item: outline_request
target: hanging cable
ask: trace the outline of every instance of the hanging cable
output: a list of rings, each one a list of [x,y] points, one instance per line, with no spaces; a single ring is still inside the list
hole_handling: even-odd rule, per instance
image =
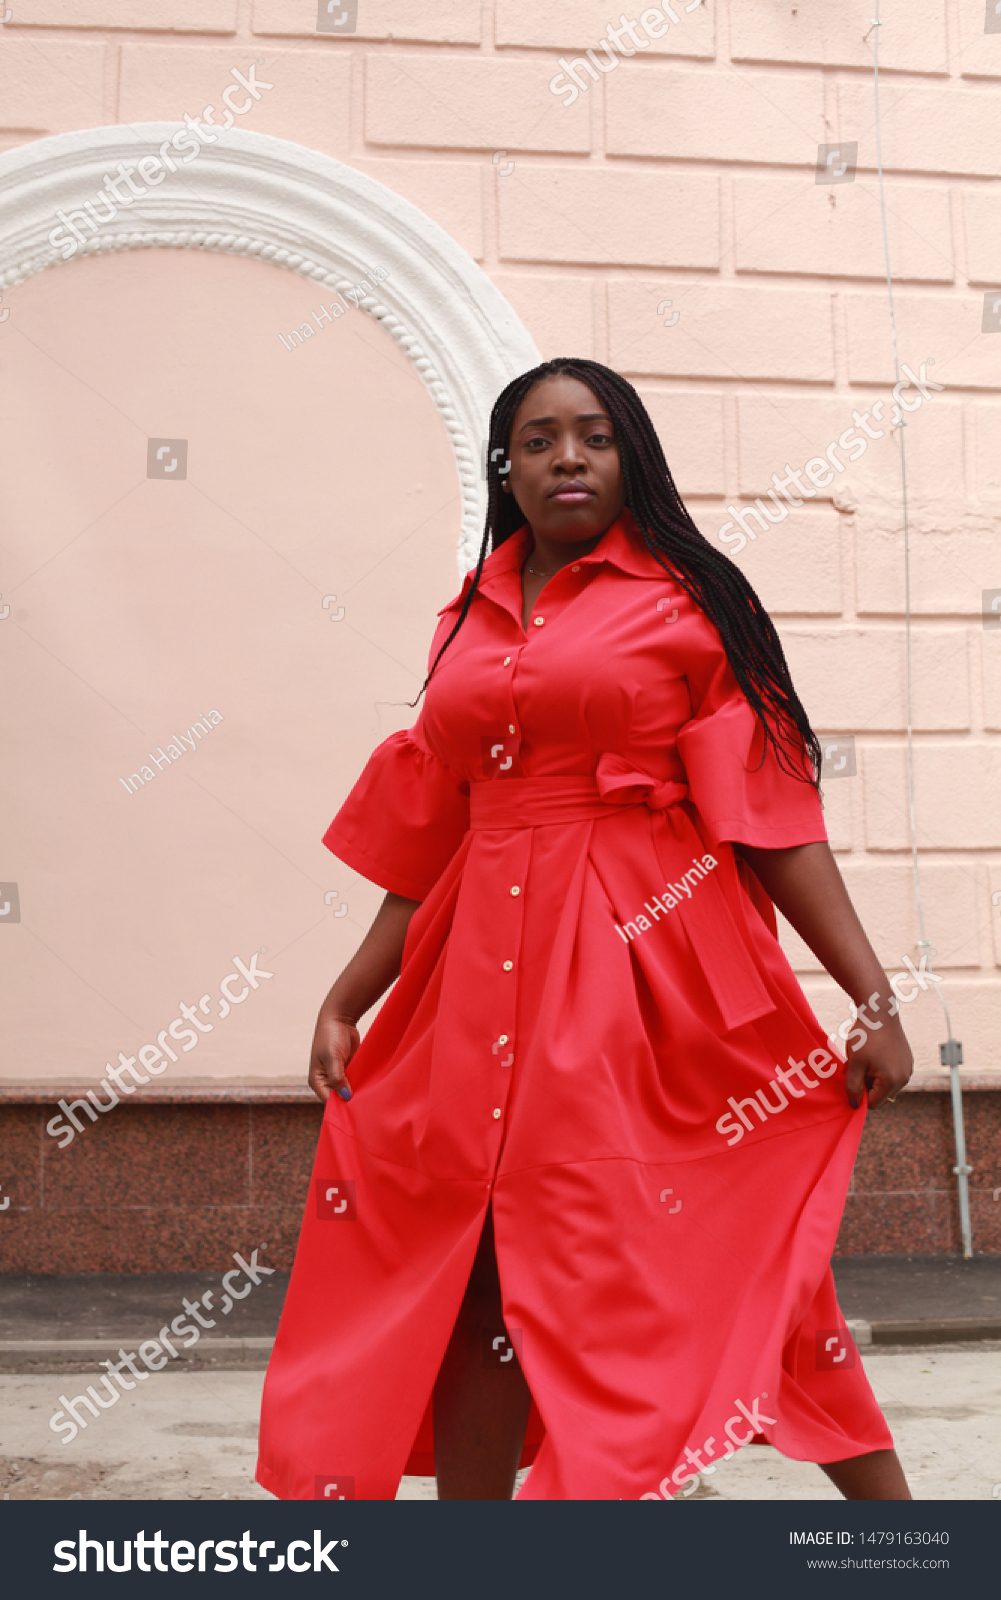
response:
[[[904,547],[906,678],[906,738],[909,818],[912,864],[920,932],[918,948],[924,951],[932,949],[927,939],[921,889],[916,824],[912,700],[912,635],[908,505],[905,440],[906,420],[901,406],[899,421],[893,424],[898,430],[901,475]],[[963,1252],[965,1259],[973,1255],[968,1180],[972,1169],[967,1162],[961,1087],[958,1068],[962,1058],[960,1044],[953,1037],[948,1007],[936,983],[934,987],[945,1014],[948,1041],[941,1051],[943,1063],[949,1066],[956,1155],[956,1165],[953,1170],[957,1180]],[[899,383],[900,377],[892,275],[890,262],[881,147],[878,64],[880,29],[879,0],[876,0],[876,14],[874,18],[874,77],[875,123],[878,177],[895,382]]]

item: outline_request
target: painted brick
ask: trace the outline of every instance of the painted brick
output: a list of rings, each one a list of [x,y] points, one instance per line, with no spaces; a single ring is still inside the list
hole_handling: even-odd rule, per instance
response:
[[[1001,79],[1001,51],[998,47],[998,36],[985,34],[985,6],[976,0],[967,0],[966,4],[959,8],[958,25],[959,40],[958,59],[959,69],[964,77]]]
[[[354,168],[379,181],[427,214],[476,260],[482,261],[484,253],[483,217],[483,168],[477,163],[353,158],[351,164]]]
[[[916,615],[951,614],[963,617],[979,630],[982,623],[982,590],[1001,586],[995,526],[979,514],[971,527],[957,526],[957,510],[947,499],[938,508],[938,518],[927,527],[910,526],[911,608]],[[857,608],[860,614],[903,614],[905,601],[903,548],[899,510],[894,527],[883,510],[879,519],[882,526],[866,525],[857,538],[856,571]]]
[[[832,850],[838,852],[847,852],[851,850],[853,841],[853,803],[858,792],[857,786],[849,782],[824,786],[823,802],[824,820]]]
[[[251,45],[210,48],[163,47],[127,44],[122,47],[119,120],[124,123],[158,120],[181,120],[185,112],[198,117],[204,105],[214,104],[216,121],[223,121],[222,91],[236,81],[229,76],[232,67],[246,74],[249,64],[254,61],[257,81],[273,85],[236,124],[249,130],[288,139],[343,159],[349,148],[350,57],[323,51],[275,50],[267,52],[258,66]]]
[[[993,958],[995,966],[1001,966],[1001,864],[989,864],[987,868],[988,885],[987,886],[990,899],[990,918],[992,934]]]
[[[158,0],[154,6],[147,0],[88,0],[85,6],[77,0],[17,0],[13,26],[146,31],[150,32],[231,33],[236,32],[238,8],[237,0]]]
[[[1001,260],[999,254],[998,242],[1001,237],[1001,196],[995,188],[966,189],[963,202],[969,281],[989,285],[1001,284]]]
[[[530,166],[523,161],[510,176],[498,180],[500,253],[503,259],[582,262],[616,266],[627,260],[638,265],[719,269],[719,178],[698,173],[620,171],[609,167],[586,169]]]
[[[873,68],[873,36],[853,15],[850,21],[838,8],[807,4],[792,6],[769,0],[741,0],[730,12],[731,59],[736,60]],[[883,25],[879,53],[880,69],[932,73],[949,72],[944,0],[885,0],[880,12]]]
[[[797,687],[814,727],[833,733],[839,730],[856,734],[905,728],[905,642],[902,630],[844,628],[831,632],[788,630],[783,633],[784,646]],[[941,629],[923,626],[912,633],[914,728],[918,730],[967,729],[970,725],[970,696],[967,631],[961,628]]]
[[[824,139],[822,78],[814,73],[791,76],[646,67],[613,73],[606,81],[606,147],[609,154],[753,162],[814,165],[817,144]]]
[[[0,30],[0,127],[44,133],[58,133],[103,123],[103,77],[106,46],[92,42],[11,39],[5,30]]]
[[[834,357],[829,295],[824,292],[662,281],[660,285],[644,281],[617,281],[608,283],[610,364],[625,372],[732,379],[797,379],[814,382],[832,382],[834,375]],[[680,322],[667,328],[657,306],[671,297]]]
[[[954,1035],[964,1044],[964,1062],[978,1069],[1001,1070],[1001,986],[996,979],[992,982],[985,973],[980,980],[965,977],[950,984],[947,995]],[[939,1011],[937,1036],[934,1048],[934,1061],[938,1063],[938,1043],[945,1038],[944,1019]],[[992,1152],[995,1171],[998,1157],[998,1145],[995,1133]]]
[[[509,301],[537,344],[544,360],[570,355],[594,359],[593,292],[591,280],[581,277],[522,275],[494,273],[492,280]]]
[[[777,524],[735,554],[720,543],[716,535],[727,519],[724,513],[714,514],[711,527],[707,518],[703,531],[718,548],[725,549],[759,594],[767,610],[773,614],[838,615],[842,612],[841,547],[840,518],[829,508],[792,510],[786,522]]]
[[[605,36],[606,24],[618,25],[618,20],[607,0],[578,0],[570,7],[562,0],[505,0],[497,9],[494,38],[498,46],[532,47],[563,52],[593,48],[602,62],[607,55],[597,42]],[[648,41],[641,54],[712,58],[714,51],[715,0],[681,0],[672,7],[679,20],[671,24],[657,6],[637,10],[633,20],[640,24],[639,35]],[[652,28],[663,35],[655,40],[642,22],[646,15]],[[627,34],[622,36],[628,49],[634,49]],[[649,14],[660,10],[660,22]]]
[[[984,727],[992,731],[1001,731],[1001,631],[989,632],[982,629],[980,637],[981,666],[984,702]],[[989,586],[1001,589],[1001,582]]]
[[[963,974],[950,973],[942,989],[949,1008],[955,1034],[964,1044],[964,1064],[979,1070],[1001,1069],[1001,985],[987,973],[978,978]],[[944,1015],[931,986],[900,1011],[905,1032],[914,1054],[916,1071],[940,1070],[939,1044],[945,1036]],[[834,1029],[850,1015],[847,997],[830,979],[806,976],[802,984],[808,1000],[823,1027]],[[951,1134],[947,1095],[918,1094],[917,1102],[942,1104]],[[934,946],[936,928],[928,926],[928,936]],[[918,927],[913,927],[912,938],[918,938]],[[913,962],[916,952],[913,948],[908,952]],[[968,1117],[972,1096],[966,1101]],[[1001,1089],[1001,1072],[997,1085]]]
[[[783,478],[786,465],[801,471],[805,461],[823,455],[825,450],[851,423],[852,400],[845,396],[824,395],[790,396],[743,394],[737,400],[739,493],[745,496],[764,495],[774,488],[771,479],[773,473]],[[817,499],[832,499],[841,481],[836,476],[829,486],[817,490]]]
[[[801,473],[807,460],[822,458],[829,445],[845,470],[833,472],[831,482],[816,490],[817,499],[835,499],[844,510],[864,501],[877,515],[900,504],[900,472],[894,432],[889,426],[893,402],[884,404],[879,421],[872,414],[872,395],[799,397],[743,395],[738,400],[739,482],[742,496],[762,496],[773,490],[772,473],[783,479],[787,465]],[[964,494],[962,405],[937,396],[908,418],[907,451],[908,490],[911,497],[933,499]],[[881,438],[873,440],[852,421],[855,410]],[[865,441],[865,454],[857,455],[859,443]],[[816,487],[803,477],[805,487]]]
[[[922,900],[927,928],[934,930],[932,968],[937,972],[945,969],[980,968],[978,900],[980,892],[977,864],[972,860],[952,862],[922,864],[920,870]],[[889,972],[902,969],[904,955],[913,956],[913,943],[920,929],[913,871],[910,863],[878,864],[851,861],[842,867],[849,893],[865,928],[877,930],[875,947],[880,961]]]
[[[476,149],[498,149],[578,153],[590,150],[590,115],[586,96],[569,109],[549,93],[536,61],[387,53],[366,57],[366,138],[373,144]]]
[[[998,388],[1001,382],[998,360],[1000,334],[982,333],[983,295],[897,293],[894,298],[900,359],[917,371],[921,362],[933,358],[935,364],[928,369],[929,376],[942,384],[978,388]],[[844,302],[848,341],[849,378],[852,383],[893,384],[892,348],[889,336],[886,293],[846,293]]]
[[[639,387],[639,393],[651,416],[680,495],[715,495],[724,493],[724,436],[723,401],[720,395],[685,390],[670,392]],[[705,514],[701,511],[694,517],[697,522],[705,521]]]
[[[903,957],[914,959],[914,945],[919,929],[913,870],[908,862],[871,862],[853,858],[839,862],[850,898],[886,972],[904,971]],[[980,890],[975,862],[929,863],[921,865],[921,890],[927,928],[934,929],[932,969],[938,973],[948,969],[980,967],[977,900]],[[818,973],[826,969],[787,923],[783,947],[796,971]],[[856,779],[824,784],[825,797],[837,787],[845,787]],[[844,1001],[836,1014],[839,1022],[850,1014]]]
[[[987,90],[972,95],[964,89],[888,82],[880,92],[882,159],[884,170],[996,175],[1001,132],[1001,94]],[[839,84],[839,137],[859,140],[859,164],[874,169],[876,165],[872,82],[855,78]]]
[[[736,269],[741,272],[807,273],[834,276],[871,277],[885,280],[885,261],[877,188],[870,180],[835,186],[817,185],[811,176],[784,179],[738,176],[734,182],[735,209],[734,232]],[[891,265],[894,278],[951,282],[954,270],[948,191],[944,189],[898,183],[887,186],[887,219]]]
[[[976,404],[971,407],[974,437],[976,485],[976,492],[980,495],[1001,496],[1001,404]],[[991,587],[1001,587],[1001,577],[997,583],[985,585]]]
[[[438,43],[480,43],[480,21],[481,11],[480,0],[435,0],[433,5],[415,6],[412,0],[363,0],[358,9],[357,26],[353,34],[342,36],[348,39],[392,39]],[[254,0],[252,30],[257,35],[306,36],[333,41],[334,35],[316,33],[317,0]]]
[[[916,743],[914,749],[917,836],[919,850],[1001,849],[1001,808],[996,801],[1001,788],[1001,743],[964,743],[936,744]],[[871,850],[902,850],[910,848],[905,748],[902,744],[867,747],[863,752],[866,847]]]
[[[932,399],[907,418],[906,465],[909,504],[912,511],[922,504],[940,508],[965,496],[963,425],[962,404],[934,394]],[[885,523],[900,515],[902,486],[895,432],[888,424],[895,408],[892,400],[882,409],[880,422],[870,415],[869,426],[883,428],[883,439],[869,440],[866,453],[848,464],[840,480],[840,496],[864,508],[869,516]],[[871,409],[871,397],[860,397],[856,408],[862,416]],[[904,397],[911,401],[913,395],[905,392]],[[867,437],[857,430],[856,437]]]

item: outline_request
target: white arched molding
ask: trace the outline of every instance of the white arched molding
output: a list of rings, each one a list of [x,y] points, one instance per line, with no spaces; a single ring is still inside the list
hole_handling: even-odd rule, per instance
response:
[[[413,363],[441,413],[454,452],[461,489],[460,573],[476,563],[486,506],[481,456],[492,401],[510,379],[539,362],[539,352],[509,304],[477,265],[447,233],[421,211],[378,182],[339,161],[290,142],[242,129],[218,130],[216,142],[202,145],[196,158],[178,168],[87,238],[65,265],[91,254],[146,247],[181,247],[239,254],[282,266],[342,294],[380,266],[388,275],[359,306],[384,327]],[[61,249],[49,243],[59,211],[78,211],[116,170],[118,161],[136,162],[184,130],[184,123],[149,123],[82,130],[39,140],[0,155],[0,291],[19,284],[38,271],[65,263]]]

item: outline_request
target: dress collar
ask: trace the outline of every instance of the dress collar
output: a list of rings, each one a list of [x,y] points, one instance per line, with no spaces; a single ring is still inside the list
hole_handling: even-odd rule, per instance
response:
[[[589,554],[579,557],[575,565],[611,565],[633,577],[665,579],[664,570],[646,548],[632,513],[625,507]],[[531,549],[532,541],[529,525],[525,523],[485,559],[478,590],[489,595],[511,573],[519,573]],[[450,609],[460,606],[472,582],[473,572],[466,574],[459,594],[438,612],[439,616]]]

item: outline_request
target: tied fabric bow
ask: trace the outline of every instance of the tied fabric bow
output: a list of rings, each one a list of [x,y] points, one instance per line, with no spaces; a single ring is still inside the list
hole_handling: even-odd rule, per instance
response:
[[[622,756],[606,751],[599,758],[595,774],[597,786],[602,800],[614,805],[644,803],[653,811],[662,811],[688,798],[690,791],[687,783],[674,780],[659,781],[653,777],[633,767]]]

